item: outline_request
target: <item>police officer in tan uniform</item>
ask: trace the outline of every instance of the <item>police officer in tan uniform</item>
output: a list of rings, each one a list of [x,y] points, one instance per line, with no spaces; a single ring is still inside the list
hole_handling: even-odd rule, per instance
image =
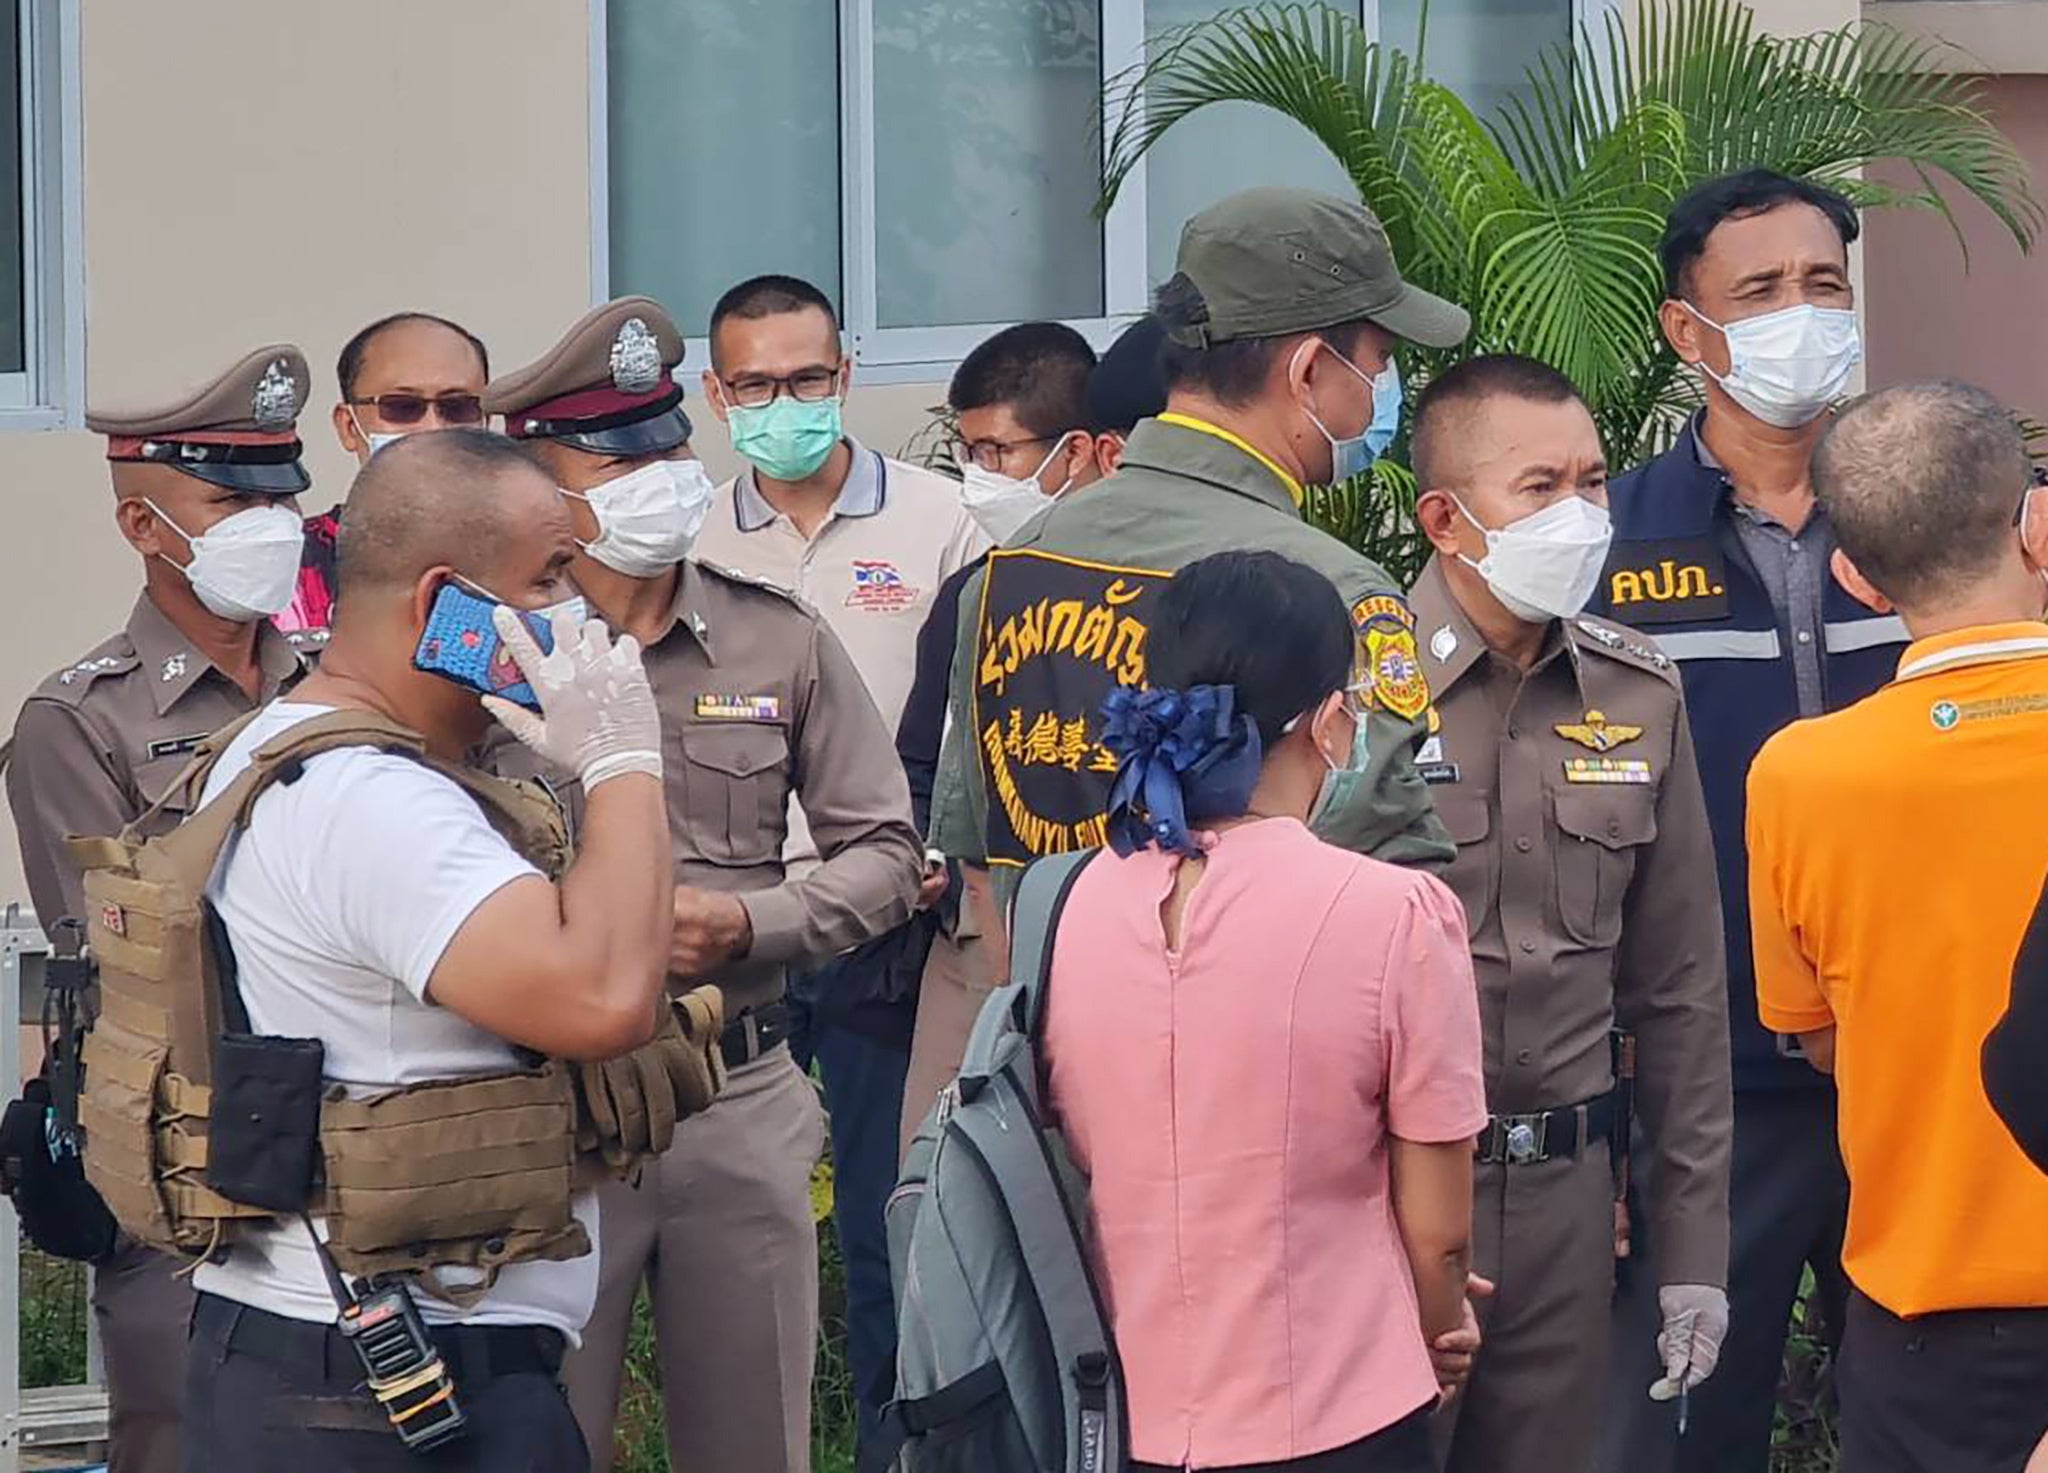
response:
[[[1490,1121],[1478,1144],[1473,1267],[1496,1288],[1478,1310],[1486,1337],[1469,1385],[1439,1427],[1452,1473],[1586,1473],[1599,1443],[1615,1265],[1617,1166],[1611,1147],[1628,1129],[1609,1036],[1618,1027],[1633,1035],[1644,1194],[1664,1245],[1658,1398],[1675,1397],[1711,1374],[1727,1324],[1728,1172],[1732,1130],[1723,952],[1706,814],[1675,667],[1643,637],[1580,614],[1607,552],[1606,469],[1596,425],[1568,379],[1528,358],[1474,358],[1436,379],[1417,403],[1413,437],[1418,522],[1437,551],[1410,595],[1438,722],[1417,763],[1459,852],[1446,876],[1468,911],[1479,985]]]
[[[892,929],[908,918],[925,864],[895,746],[860,675],[833,633],[788,594],[689,558],[711,489],[689,447],[690,426],[671,372],[684,355],[680,333],[660,304],[639,296],[595,308],[538,361],[492,382],[485,402],[554,474],[566,497],[581,549],[573,572],[594,613],[641,640],[663,722],[676,887],[673,985],[710,980],[725,989],[729,1083],[716,1104],[678,1129],[674,1146],[634,1185],[602,1188],[599,1304],[564,1376],[600,1473],[607,1471],[633,1297],[644,1279],[652,1296],[674,1466],[709,1473],[799,1473],[808,1467],[810,1387],[817,1332],[816,1239],[807,1185],[825,1138],[816,1090],[795,1068],[786,1045],[785,973]],[[821,862],[800,878],[785,878],[782,862],[790,795],[803,806]]]
[[[298,347],[274,344],[251,353],[203,387],[143,408],[93,410],[87,426],[107,436],[117,527],[143,559],[145,584],[123,630],[45,680],[24,704],[15,728],[6,786],[33,903],[46,932],[62,917],[83,918],[81,873],[64,849],[67,836],[115,834],[162,796],[202,738],[267,701],[300,673],[299,658],[270,621],[291,599],[302,547],[296,496],[309,486],[295,424],[310,387],[307,365]],[[191,1291],[162,1257],[125,1241],[95,1269],[94,1309],[102,1331],[111,1406],[110,1464],[116,1473],[173,1473],[178,1464],[178,1422]],[[174,828],[184,815],[174,801],[150,823],[156,833]]]

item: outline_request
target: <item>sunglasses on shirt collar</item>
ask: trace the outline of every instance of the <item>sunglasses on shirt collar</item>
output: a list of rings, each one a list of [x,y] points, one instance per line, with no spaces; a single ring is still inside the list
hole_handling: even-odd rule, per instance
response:
[[[473,426],[481,423],[484,418],[480,396],[472,393],[450,392],[430,397],[412,393],[395,392],[347,401],[353,406],[372,406],[385,423],[398,426],[418,424],[431,409],[441,424],[452,426]]]

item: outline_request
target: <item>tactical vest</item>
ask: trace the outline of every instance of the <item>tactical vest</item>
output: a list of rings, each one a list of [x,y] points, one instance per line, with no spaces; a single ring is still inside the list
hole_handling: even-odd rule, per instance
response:
[[[307,760],[325,751],[365,746],[413,759],[464,788],[511,846],[554,880],[565,870],[570,852],[560,811],[542,789],[435,759],[418,735],[369,712],[348,709],[304,721],[258,748],[245,771],[203,808],[196,802],[215,763],[251,717],[216,733],[172,787],[197,811],[179,829],[153,840],[139,837],[147,813],[117,837],[70,841],[84,872],[89,944],[98,969],[100,1011],[83,1053],[85,1085],[80,1104],[87,1174],[127,1233],[152,1247],[190,1257],[215,1257],[233,1242],[241,1224],[273,1221],[273,1213],[226,1198],[207,1184],[208,1134],[215,1047],[223,1035],[222,959],[210,934],[205,889],[222,855],[272,784],[297,780]],[[606,1138],[583,1105],[584,1068],[544,1059],[530,1068],[414,1085],[359,1099],[328,1085],[319,1103],[319,1182],[306,1210],[325,1217],[333,1257],[349,1274],[418,1273],[436,1290],[435,1269],[481,1269],[487,1282],[508,1262],[577,1258],[592,1246],[571,1210],[572,1193],[605,1172],[628,1174],[653,1152]],[[678,1000],[688,1038],[715,1055],[723,1016],[715,988]],[[672,1119],[709,1101],[650,1101],[646,1113]],[[679,1021],[672,1009],[663,1021],[671,1045]]]

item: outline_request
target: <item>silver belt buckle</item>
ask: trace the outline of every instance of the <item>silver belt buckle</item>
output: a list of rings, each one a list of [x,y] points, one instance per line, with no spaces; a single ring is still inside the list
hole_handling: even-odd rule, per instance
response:
[[[1543,1138],[1547,1133],[1547,1116],[1510,1117],[1507,1121],[1504,1139],[1506,1161],[1510,1164],[1529,1164],[1539,1160],[1543,1145]]]

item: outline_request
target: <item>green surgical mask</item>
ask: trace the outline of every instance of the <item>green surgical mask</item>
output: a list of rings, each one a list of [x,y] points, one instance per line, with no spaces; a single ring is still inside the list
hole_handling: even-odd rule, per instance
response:
[[[759,408],[732,406],[727,415],[734,449],[770,479],[786,482],[802,481],[818,471],[842,437],[841,404],[837,397],[807,402],[784,395]]]

